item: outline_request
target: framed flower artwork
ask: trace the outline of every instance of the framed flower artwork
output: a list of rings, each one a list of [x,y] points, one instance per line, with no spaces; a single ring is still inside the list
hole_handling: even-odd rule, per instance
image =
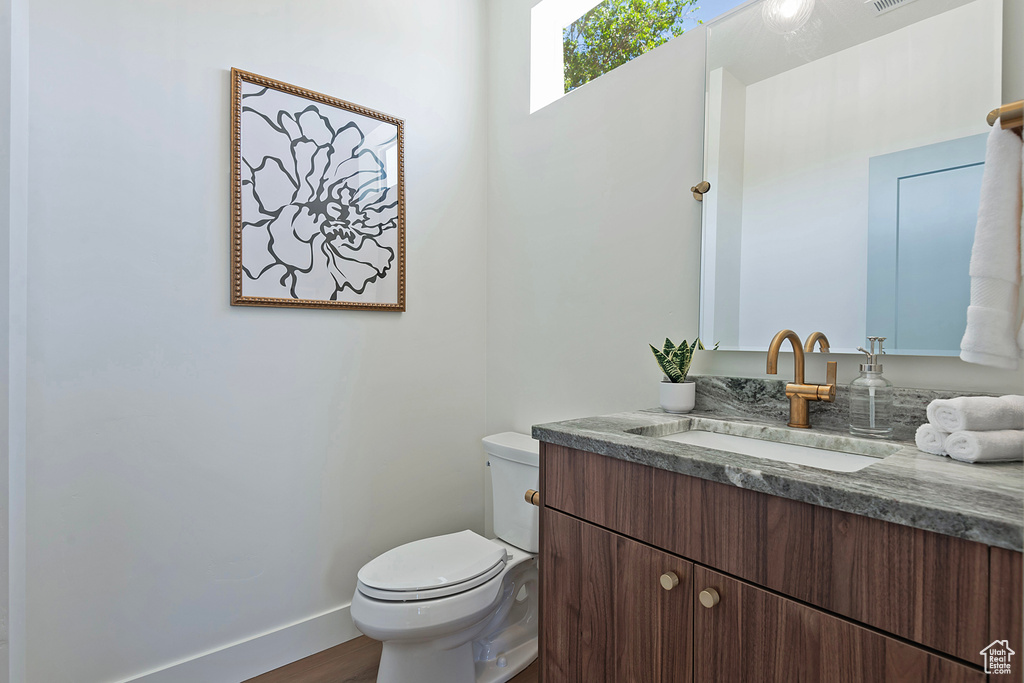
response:
[[[232,305],[359,309],[405,311],[405,278],[404,121],[349,102],[232,68],[232,270],[231,299]]]

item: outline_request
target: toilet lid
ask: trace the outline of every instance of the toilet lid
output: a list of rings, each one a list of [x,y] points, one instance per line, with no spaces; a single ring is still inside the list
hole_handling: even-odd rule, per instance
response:
[[[380,599],[390,599],[376,595],[382,592],[392,592],[406,594],[402,596],[394,595],[391,599],[409,599],[408,594],[435,594],[438,589],[449,589],[442,592],[449,594],[462,591],[488,580],[501,570],[507,558],[505,547],[467,530],[451,534],[428,538],[403,545],[386,552],[363,566],[358,573],[358,580],[362,587],[377,590],[365,591]]]

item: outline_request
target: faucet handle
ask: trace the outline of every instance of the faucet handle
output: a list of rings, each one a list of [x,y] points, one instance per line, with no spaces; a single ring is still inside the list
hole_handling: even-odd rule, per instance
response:
[[[816,393],[818,401],[833,402],[836,396],[837,374],[837,361],[829,361],[827,364],[826,384],[816,385]]]

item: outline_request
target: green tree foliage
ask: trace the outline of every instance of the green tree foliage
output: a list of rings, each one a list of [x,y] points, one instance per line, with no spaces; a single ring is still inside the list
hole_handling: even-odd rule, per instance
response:
[[[699,8],[694,6],[695,0],[605,0],[567,27],[563,33],[564,76],[566,93],[683,33],[683,21],[690,13]]]

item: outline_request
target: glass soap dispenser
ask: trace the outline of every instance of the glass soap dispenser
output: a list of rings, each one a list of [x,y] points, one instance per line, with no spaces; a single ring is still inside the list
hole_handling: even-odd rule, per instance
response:
[[[858,347],[867,357],[867,362],[860,365],[860,376],[849,385],[850,397],[850,431],[852,435],[882,438],[892,437],[893,430],[892,423],[894,390],[891,382],[882,376],[882,365],[878,363],[878,356],[884,355],[883,344],[885,337],[868,337],[871,351]]]

